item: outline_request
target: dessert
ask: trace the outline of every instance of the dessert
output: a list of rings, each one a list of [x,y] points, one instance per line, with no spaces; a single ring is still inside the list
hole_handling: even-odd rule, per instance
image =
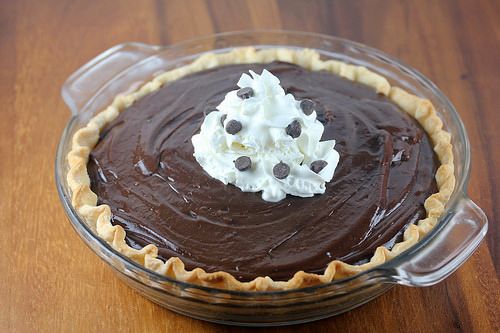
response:
[[[258,51],[246,47],[223,54],[208,54],[190,64],[159,76],[132,94],[117,97],[111,106],[94,117],[88,125],[75,134],[72,150],[68,156],[69,165],[68,182],[73,192],[73,205],[102,238],[123,254],[153,270],[182,281],[235,290],[268,290],[297,288],[327,282],[363,271],[386,261],[414,244],[433,227],[454,187],[453,164],[449,134],[442,129],[442,124],[430,103],[390,85],[384,78],[366,69],[331,60],[324,61],[312,50],[269,49]],[[288,195],[272,202],[263,200],[260,193],[242,192],[238,187],[225,184],[207,174],[195,159],[191,138],[198,133],[206,114],[214,113],[227,93],[236,89],[240,76],[250,70],[260,74],[264,69],[277,76],[282,87],[308,112],[313,109],[324,128],[320,142],[335,140],[340,158],[332,179],[324,184],[324,193],[305,198]],[[256,165],[248,155],[234,160],[235,172],[246,172]],[[276,179],[286,179],[291,172],[279,162],[274,165],[272,172]],[[288,123],[283,132],[297,141],[303,132],[296,124]],[[330,164],[322,158],[307,163],[312,172],[320,173]],[[228,117],[222,121],[228,134],[241,132],[244,124],[231,123]],[[255,97],[248,91],[238,91],[237,97],[248,100]]]
[[[238,82],[239,89],[230,92],[232,77],[227,81],[216,68],[215,73],[199,78],[193,74],[193,78],[205,82],[216,80],[216,85],[229,91],[215,109],[205,116],[201,125],[200,133],[194,135],[191,140],[196,160],[210,176],[219,180],[225,184],[233,184],[245,192],[262,192],[262,199],[266,201],[277,202],[285,198],[287,194],[302,197],[308,197],[325,192],[325,183],[331,180],[339,159],[339,154],[334,148],[335,140],[321,140],[324,133],[324,126],[318,119],[311,100],[305,99],[297,101],[291,93],[285,94],[278,78],[264,68],[261,75],[250,70],[251,76],[243,74]],[[272,63],[268,66],[288,78],[290,73],[295,73],[300,68],[281,64]],[[203,97],[209,97],[209,103],[220,99],[220,95],[207,92]],[[222,75],[229,75],[243,68],[231,66]],[[189,91],[205,90],[202,83]],[[191,84],[179,81],[179,85],[185,84],[187,88]],[[162,149],[163,153],[168,155],[168,150]],[[201,100],[193,99],[199,103],[203,104]],[[192,109],[196,113],[196,104]],[[189,145],[182,146],[190,149]]]

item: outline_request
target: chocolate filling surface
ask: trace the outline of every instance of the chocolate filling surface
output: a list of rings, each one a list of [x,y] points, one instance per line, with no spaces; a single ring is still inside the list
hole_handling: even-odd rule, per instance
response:
[[[275,279],[290,279],[297,270],[322,274],[330,260],[339,259],[351,264],[367,262],[379,245],[391,246],[401,239],[406,226],[425,217],[424,200],[437,190],[434,177],[438,164],[428,137],[416,121],[383,96],[377,94],[373,89],[326,72],[312,72],[292,64],[275,62],[269,64],[230,65],[192,74],[169,84],[135,102],[106,127],[91,154],[88,166],[92,190],[98,195],[99,203],[109,205],[113,214],[112,223],[122,225],[127,233],[126,242],[136,249],[150,243],[158,245],[160,258],[180,257],[188,270],[199,266],[209,272],[222,270],[232,274],[241,281],[247,281],[259,276],[269,276]],[[322,140],[335,139],[340,161],[331,182],[326,184],[326,193],[309,198],[288,197],[277,203],[262,201],[260,193],[247,193],[210,177],[194,159],[191,138],[199,130],[205,114],[215,109],[228,91],[238,89],[236,83],[241,75],[251,69],[260,74],[264,67],[278,77],[285,91],[294,95],[297,100],[311,99],[325,129]]]

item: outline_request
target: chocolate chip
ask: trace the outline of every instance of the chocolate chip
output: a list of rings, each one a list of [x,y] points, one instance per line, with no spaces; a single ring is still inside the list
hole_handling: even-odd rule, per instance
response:
[[[254,92],[252,88],[250,87],[244,87],[246,88],[242,88],[237,91],[237,96],[242,99],[247,99],[253,96],[254,96]]]
[[[296,138],[300,136],[301,132],[301,125],[299,121],[295,120],[286,127],[286,133],[292,137],[292,138]]]
[[[245,171],[251,168],[251,163],[252,163],[250,158],[246,156],[240,156],[242,157],[238,157],[234,162],[236,169],[238,169],[240,171]]]
[[[224,121],[226,120],[227,116],[226,114],[223,114],[220,119],[220,122],[223,127],[224,127]]]
[[[312,162],[310,166],[310,168],[313,172],[318,173],[326,167],[328,163],[326,161],[322,160],[317,160],[313,162]]]
[[[236,120],[230,120],[226,125],[225,130],[226,128],[226,132],[233,135],[241,131],[242,127],[242,123]]]
[[[273,167],[273,172],[274,176],[278,179],[284,179],[288,176],[290,172],[290,168],[286,163],[280,162]]]
[[[305,99],[300,102],[300,107],[304,114],[309,115],[312,113],[314,108],[315,104],[312,100],[308,99]]]

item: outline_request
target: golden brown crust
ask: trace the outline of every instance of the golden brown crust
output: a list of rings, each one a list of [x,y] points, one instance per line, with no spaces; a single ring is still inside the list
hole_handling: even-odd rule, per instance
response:
[[[74,134],[72,148],[67,157],[69,166],[67,181],[72,193],[72,205],[96,233],[116,250],[153,271],[177,280],[215,288],[245,291],[262,291],[295,289],[324,283],[354,275],[386,262],[415,244],[432,229],[443,212],[446,204],[455,186],[453,155],[450,134],[442,129],[443,125],[431,102],[411,94],[397,87],[392,87],[386,79],[364,67],[351,65],[335,60],[322,60],[316,51],[307,49],[297,50],[282,48],[275,48],[256,50],[250,46],[219,54],[209,53],[200,57],[191,64],[163,73],[130,94],[117,96],[111,105],[91,119],[88,124]],[[249,282],[241,282],[229,273],[223,272],[206,273],[201,267],[190,271],[185,270],[183,262],[178,258],[174,257],[164,262],[157,258],[158,250],[156,246],[150,244],[139,250],[132,248],[125,243],[125,230],[120,226],[111,224],[111,211],[109,206],[105,205],[96,206],[98,197],[90,190],[90,181],[87,171],[87,163],[90,152],[98,141],[99,133],[105,125],[115,119],[121,111],[143,96],[158,89],[164,84],[178,79],[187,74],[222,65],[240,63],[268,63],[276,60],[285,61],[313,70],[326,70],[343,77],[372,87],[379,93],[387,96],[403,110],[415,118],[428,133],[434,145],[434,149],[441,164],[436,173],[438,192],[427,198],[424,204],[428,217],[408,227],[404,233],[403,241],[397,244],[390,250],[382,246],[377,248],[370,262],[360,265],[352,265],[336,260],[330,263],[323,274],[319,275],[300,271],[287,281],[274,281],[268,277],[259,277]]]

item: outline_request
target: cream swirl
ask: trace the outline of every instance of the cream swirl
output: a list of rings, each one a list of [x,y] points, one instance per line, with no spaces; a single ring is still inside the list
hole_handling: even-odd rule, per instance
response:
[[[282,200],[288,194],[301,197],[308,197],[325,192],[325,183],[331,181],[336,167],[339,161],[339,154],[334,148],[336,140],[320,141],[324,128],[313,109],[309,115],[303,111],[304,106],[290,94],[285,94],[278,78],[265,69],[260,76],[251,70],[250,75],[243,73],[237,85],[242,89],[228,92],[215,111],[209,113],[202,123],[200,133],[193,136],[194,156],[197,161],[208,174],[226,184],[233,184],[245,192],[262,192],[262,198],[267,201],[276,202]],[[244,163],[240,165],[234,161],[243,156],[250,158],[251,165],[246,157]]]

